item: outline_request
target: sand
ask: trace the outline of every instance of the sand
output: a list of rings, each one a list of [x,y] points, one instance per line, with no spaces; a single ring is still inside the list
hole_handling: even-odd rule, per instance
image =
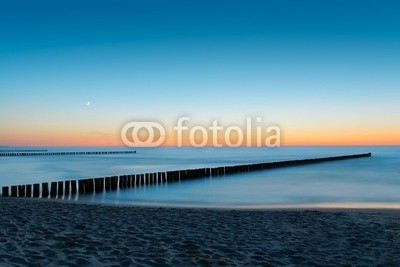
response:
[[[182,266],[217,266],[298,265],[378,265],[400,265],[400,211],[378,210],[231,210],[124,207],[68,203],[43,200],[2,198],[0,202],[0,265],[70,265],[83,266],[87,265],[161,266],[165,265]]]

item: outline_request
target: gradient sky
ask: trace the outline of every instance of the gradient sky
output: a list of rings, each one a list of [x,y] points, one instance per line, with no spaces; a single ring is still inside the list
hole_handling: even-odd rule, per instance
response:
[[[120,131],[125,122],[139,120],[158,121],[170,129],[181,115],[190,116],[192,124],[200,123],[207,126],[216,118],[222,124],[244,124],[247,116],[262,116],[264,124],[281,126],[283,145],[353,145],[400,144],[400,1],[315,1],[206,1],[84,1],[80,0],[34,1],[5,0],[0,3],[0,145],[120,145]]]

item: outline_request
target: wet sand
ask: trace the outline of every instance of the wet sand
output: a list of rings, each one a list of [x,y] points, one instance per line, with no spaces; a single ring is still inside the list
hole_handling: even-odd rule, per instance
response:
[[[360,265],[364,266],[377,265],[400,265],[400,210],[353,210],[347,209],[325,210],[232,210],[123,207],[56,202],[43,200],[0,198],[0,265],[66,265],[86,266],[119,265],[160,266],[166,265],[181,266],[211,266],[304,265]]]

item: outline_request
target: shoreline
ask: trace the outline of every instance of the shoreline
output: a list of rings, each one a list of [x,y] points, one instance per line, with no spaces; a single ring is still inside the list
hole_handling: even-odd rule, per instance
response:
[[[0,198],[0,265],[18,265],[22,266],[32,264],[82,266],[127,265],[155,266],[159,265],[222,266],[267,265],[347,265],[351,264],[368,265],[400,265],[400,258],[398,252],[400,248],[400,210],[365,209],[357,210],[352,209],[294,210],[285,209],[275,210],[234,210],[117,206],[60,201],[14,198]]]
[[[130,208],[151,208],[173,209],[218,210],[227,211],[231,210],[244,211],[303,211],[307,210],[324,211],[400,211],[400,203],[379,203],[375,202],[369,203],[353,203],[349,202],[337,203],[327,203],[305,204],[280,204],[240,205],[202,205],[180,204],[169,204],[154,202],[144,202],[140,203],[124,202],[122,201],[117,203],[113,202],[106,202],[78,200],[50,198],[16,198],[8,197],[5,199],[11,199],[42,202],[52,202],[70,204],[104,206]],[[0,199],[2,198],[0,194]]]

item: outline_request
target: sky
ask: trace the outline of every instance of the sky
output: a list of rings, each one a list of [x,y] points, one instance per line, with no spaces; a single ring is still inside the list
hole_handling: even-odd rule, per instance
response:
[[[0,2],[0,146],[122,145],[120,133],[125,123],[133,121],[154,121],[164,125],[167,133],[166,145],[174,145],[174,127],[181,116],[190,116],[190,126],[200,125],[209,126],[214,119],[226,126],[237,125],[243,128],[247,118],[261,117],[264,126],[275,125],[281,129],[281,145],[400,145],[400,1],[307,0],[223,1],[84,1],[80,0],[38,1],[5,0]]]

